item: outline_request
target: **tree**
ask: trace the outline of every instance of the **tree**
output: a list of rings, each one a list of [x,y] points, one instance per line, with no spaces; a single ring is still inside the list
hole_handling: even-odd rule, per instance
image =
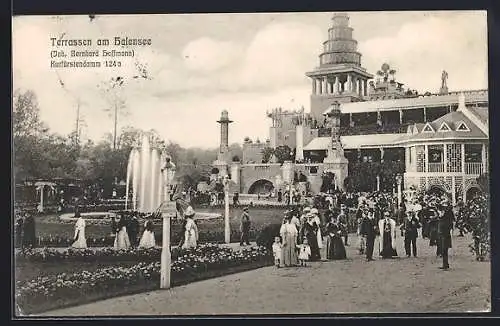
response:
[[[271,147],[266,147],[261,150],[262,155],[262,159],[265,163],[269,162],[270,159],[274,152],[274,148],[273,150]]]
[[[48,129],[40,119],[39,115],[40,111],[35,93],[30,90],[23,92],[18,89],[14,92],[13,107],[13,131],[14,137],[21,138],[31,136],[39,136],[46,133]]]
[[[284,161],[291,160],[291,150],[289,146],[287,145],[283,145],[275,148],[274,153],[274,154],[277,159],[279,163],[283,163]]]
[[[47,157],[44,148],[47,148],[48,129],[40,119],[39,115],[40,111],[35,93],[32,90],[22,91],[18,89],[14,92],[13,105],[13,133],[14,167],[14,176],[15,180],[22,180],[28,178],[37,178],[42,177],[40,170],[41,166],[45,165]]]
[[[477,179],[477,181],[482,192],[486,194],[489,194],[490,188],[490,183],[489,174],[487,173],[482,173]]]
[[[243,151],[242,146],[238,143],[234,143],[229,146],[229,152],[234,156],[238,156],[240,159],[243,155]]]

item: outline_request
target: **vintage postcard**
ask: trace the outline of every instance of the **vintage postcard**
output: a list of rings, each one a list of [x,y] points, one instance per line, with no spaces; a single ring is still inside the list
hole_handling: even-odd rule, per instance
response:
[[[13,141],[15,196],[14,216],[15,310],[16,317],[97,316],[267,315],[373,313],[485,312],[491,310],[487,13],[482,11],[365,12],[24,16],[13,16]]]

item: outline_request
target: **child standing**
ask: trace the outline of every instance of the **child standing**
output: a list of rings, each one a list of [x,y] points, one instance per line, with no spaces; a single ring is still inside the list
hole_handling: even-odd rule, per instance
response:
[[[299,248],[299,255],[298,257],[300,262],[300,266],[306,266],[306,263],[309,259],[311,255],[311,249],[308,243],[308,241],[306,237],[305,236],[302,244],[298,246]]]
[[[282,247],[281,240],[279,236],[277,236],[272,246],[275,263],[275,265],[278,269],[280,267],[282,252]]]

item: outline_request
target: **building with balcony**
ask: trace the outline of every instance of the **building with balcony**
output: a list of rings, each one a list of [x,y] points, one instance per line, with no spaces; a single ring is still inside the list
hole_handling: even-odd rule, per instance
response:
[[[319,65],[306,74],[312,81],[309,113],[303,107],[298,110],[274,109],[266,115],[272,122],[269,132],[269,142],[244,145],[243,161],[228,167],[233,178],[232,189],[241,193],[257,192],[261,189],[282,190],[294,181],[293,175],[300,173],[306,177],[311,193],[319,192],[323,182],[322,173],[332,170],[332,161],[327,158],[335,148],[348,162],[347,174],[341,171],[335,182],[336,188],[345,189],[346,179],[356,176],[365,177],[359,166],[374,164],[396,167],[403,176],[403,188],[427,189],[438,188],[448,193],[454,204],[459,197],[466,199],[471,197],[473,192],[479,190],[476,180],[479,175],[488,171],[488,90],[461,90],[449,92],[447,85],[448,73],[442,72],[441,87],[438,92],[421,94],[406,87],[394,77],[397,71],[384,62],[374,76],[363,67],[347,13],[333,14],[331,27],[319,58]],[[294,156],[291,161],[280,164],[274,158],[265,163],[260,154],[266,147],[273,149],[280,147],[289,147]],[[383,178],[381,190],[392,190],[396,182],[393,176]],[[375,190],[379,181],[369,180],[370,189],[356,189],[363,191]],[[333,107],[337,113],[334,119],[329,115]]]
[[[407,133],[394,143],[405,147],[405,164],[404,183],[407,188],[412,187],[416,189],[429,189],[436,188],[449,194],[454,204],[460,196],[466,200],[480,190],[476,180],[482,174],[488,172],[488,153],[489,149],[488,108],[470,107],[465,106],[465,96],[461,94],[458,110],[445,115],[431,122],[416,124],[408,127]]]

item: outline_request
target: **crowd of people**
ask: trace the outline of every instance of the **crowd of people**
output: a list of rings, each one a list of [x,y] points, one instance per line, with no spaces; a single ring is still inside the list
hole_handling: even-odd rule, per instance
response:
[[[399,207],[391,194],[380,193],[364,194],[349,194],[340,192],[332,195],[325,195],[317,197],[312,205],[298,205],[293,209],[286,212],[282,225],[273,245],[276,267],[304,265],[309,261],[347,259],[345,246],[349,246],[349,225],[354,221],[357,227],[358,242],[358,253],[366,256],[366,261],[373,261],[375,241],[378,237],[379,251],[379,256],[384,259],[397,257],[396,239],[399,233],[404,239],[404,250],[407,257],[417,257],[417,247],[418,229],[422,228],[422,237],[429,240],[429,246],[436,246],[436,255],[443,260],[442,269],[449,269],[448,250],[452,245],[451,236],[455,219],[452,205],[445,196],[427,194],[408,199],[404,199]],[[349,208],[355,211],[354,218],[349,218]],[[324,257],[321,256],[321,248],[326,248]],[[351,207],[357,202],[356,208]],[[318,207],[324,212],[322,215]]]

